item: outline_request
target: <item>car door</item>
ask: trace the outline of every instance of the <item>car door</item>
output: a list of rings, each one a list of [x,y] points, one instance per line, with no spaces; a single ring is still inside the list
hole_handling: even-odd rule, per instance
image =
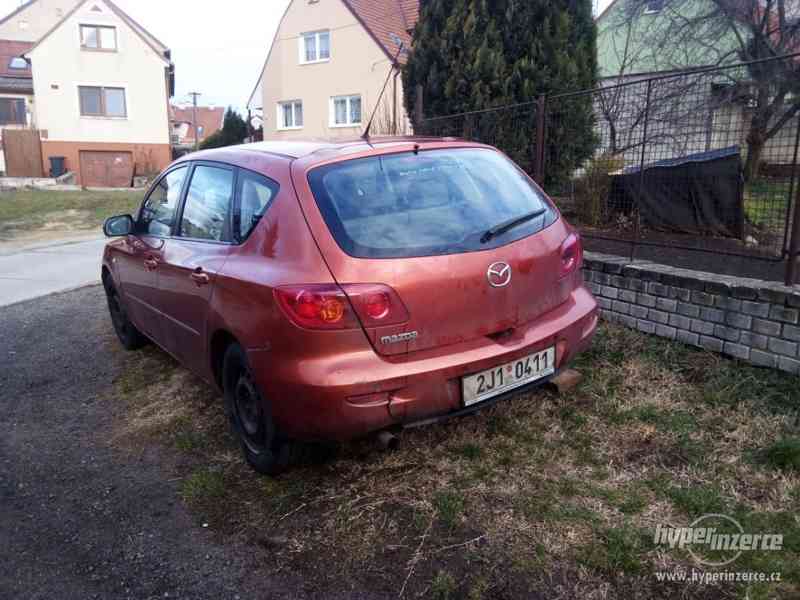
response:
[[[158,275],[159,299],[167,349],[194,371],[201,374],[206,373],[207,314],[215,280],[229,254],[233,240],[233,202],[237,169],[220,163],[200,163],[193,165],[175,234],[164,242]]]
[[[162,261],[163,249],[167,238],[171,235],[176,218],[184,182],[188,171],[187,165],[181,165],[164,174],[148,193],[137,216],[133,233],[127,237],[125,243],[115,258],[122,290],[128,312],[139,329],[158,343],[163,345],[163,336],[157,290],[158,280],[158,269]]]

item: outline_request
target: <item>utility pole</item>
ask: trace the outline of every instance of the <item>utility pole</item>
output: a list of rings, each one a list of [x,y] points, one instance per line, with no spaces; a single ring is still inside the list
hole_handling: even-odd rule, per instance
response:
[[[199,143],[199,134],[197,124],[197,98],[202,94],[198,92],[190,92],[188,95],[192,97],[193,101],[193,123],[192,123],[194,131],[194,149],[195,153],[198,149]]]

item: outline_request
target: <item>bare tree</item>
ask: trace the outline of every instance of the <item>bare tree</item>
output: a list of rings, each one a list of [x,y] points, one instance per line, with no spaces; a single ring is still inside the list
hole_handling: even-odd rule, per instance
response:
[[[637,31],[637,43],[642,47],[639,52],[650,52],[663,68],[684,69],[688,67],[723,65],[739,62],[753,63],[746,69],[729,71],[735,96],[746,104],[750,116],[745,139],[748,149],[744,175],[750,180],[758,174],[767,143],[800,114],[800,11],[795,0],[666,0],[657,19],[652,19]],[[626,4],[618,27],[642,22],[641,18],[652,4],[649,0],[623,0]],[[792,56],[782,60],[768,60],[783,56]]]
[[[629,78],[630,74],[635,72],[636,65],[641,62],[644,47],[633,43],[634,24],[633,20],[625,20],[622,24],[624,30],[620,41],[616,36],[612,37],[611,50],[620,68],[616,75],[601,82],[601,86],[595,98],[595,106],[601,128],[605,129],[604,149],[606,153],[615,156],[622,155],[645,141],[641,135],[637,135],[637,130],[645,118],[645,103],[639,98],[633,99],[638,101],[631,102],[627,97]]]
[[[711,94],[711,77],[704,75],[692,75],[678,72],[663,80],[648,81],[652,77],[643,71],[651,71],[654,63],[653,48],[642,42],[644,27],[635,19],[624,18],[613,24],[608,47],[616,72],[613,76],[604,78],[593,97],[595,110],[602,142],[601,147],[604,155],[624,158],[626,163],[638,163],[644,150],[646,158],[673,156],[678,154],[711,149],[712,142],[710,130],[714,120],[708,116],[725,100],[721,93]]]

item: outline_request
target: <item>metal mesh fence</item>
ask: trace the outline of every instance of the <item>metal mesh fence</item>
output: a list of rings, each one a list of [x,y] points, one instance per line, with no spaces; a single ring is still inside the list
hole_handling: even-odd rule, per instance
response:
[[[740,256],[778,262],[786,258],[792,231],[793,205],[798,185],[798,143],[800,139],[800,95],[785,95],[782,104],[774,101],[782,86],[754,82],[753,69],[768,61],[652,77],[632,77],[601,81],[596,89],[548,97],[539,101],[423,120],[417,127],[425,135],[461,137],[493,145],[504,151],[541,184],[586,238],[621,242],[633,255],[638,247],[658,247],[660,254],[700,252],[723,256]],[[792,62],[786,72],[800,72],[800,56],[774,60]],[[575,144],[575,136],[586,138],[585,143]],[[765,110],[765,103],[776,106],[775,111]]]
[[[464,138],[501,148],[522,168],[534,177],[538,177],[536,161],[537,143],[538,103],[532,102],[515,105],[470,112],[442,117],[435,117],[424,120],[418,132],[423,135]]]

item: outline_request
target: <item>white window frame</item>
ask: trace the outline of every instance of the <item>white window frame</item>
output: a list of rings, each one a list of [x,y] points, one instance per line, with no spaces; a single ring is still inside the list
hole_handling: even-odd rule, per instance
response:
[[[364,110],[364,104],[361,94],[349,94],[347,95],[332,96],[329,101],[329,126],[332,128],[352,128],[361,126],[363,124]],[[336,123],[335,101],[343,99],[347,101],[347,122],[343,124]],[[351,101],[357,97],[361,102],[361,121],[357,122],[351,122]]]
[[[321,30],[301,33],[298,38],[299,63],[302,65],[325,63],[330,61],[332,56],[332,36],[330,30]],[[306,61],[306,51],[305,53],[306,38],[313,36],[314,39],[316,60]],[[328,34],[328,57],[324,58],[319,58],[320,42],[320,34]]]
[[[302,111],[303,105],[302,100],[296,100],[278,101],[276,112],[277,118],[276,123],[278,131],[301,130],[304,125],[296,126],[297,105],[300,105]],[[283,119],[283,110],[286,105],[292,105],[292,126],[286,126]],[[305,114],[303,111],[303,124],[305,121]]]

